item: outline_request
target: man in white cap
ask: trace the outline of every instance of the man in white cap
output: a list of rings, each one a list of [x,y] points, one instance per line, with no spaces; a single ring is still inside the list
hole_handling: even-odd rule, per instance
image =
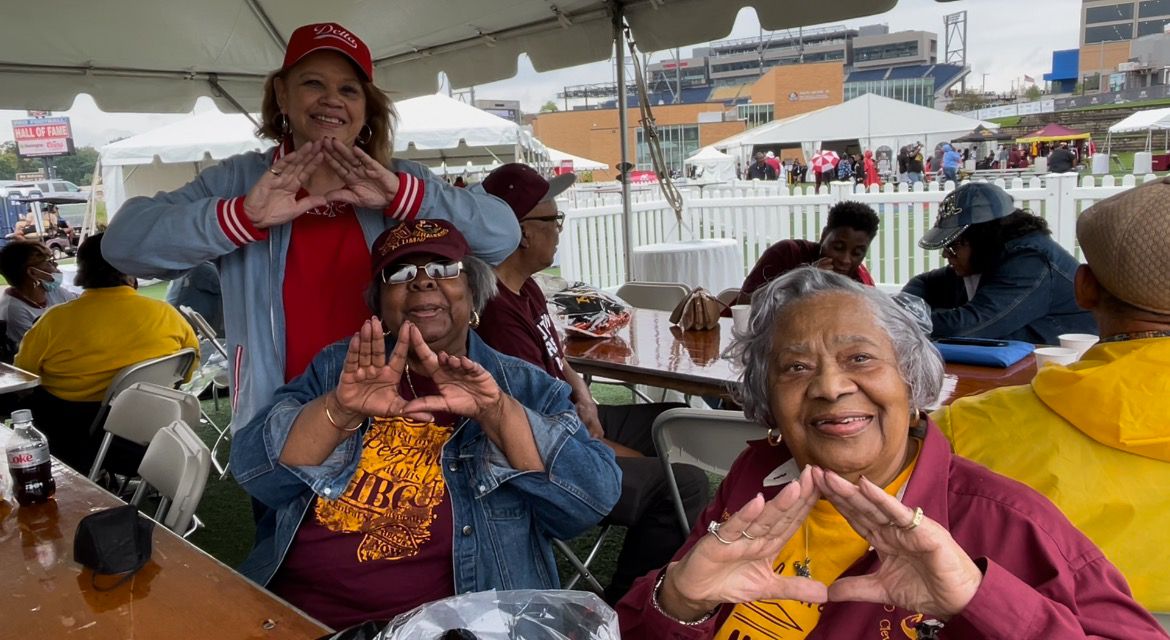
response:
[[[594,437],[602,440],[614,450],[623,475],[621,497],[603,523],[628,527],[615,572],[604,594],[607,601],[615,604],[628,590],[633,580],[667,563],[684,540],[670,494],[668,479],[656,454],[649,430],[657,415],[669,408],[685,406],[677,403],[597,406],[587,385],[565,359],[557,330],[547,311],[546,299],[532,275],[552,265],[565,215],[557,211],[555,197],[574,183],[575,174],[562,174],[547,181],[529,166],[513,162],[496,169],[480,184],[485,191],[507,202],[521,223],[521,245],[496,268],[498,293],[483,309],[477,333],[492,348],[531,363],[570,385],[579,416]],[[674,464],[674,474],[686,513],[692,522],[707,503],[708,479],[701,469],[690,465]]]
[[[1077,237],[1088,263],[1078,268],[1075,285],[1076,301],[1095,316],[1102,339],[1071,366],[1044,365],[1030,385],[1004,388],[958,401],[933,415],[940,428],[951,439],[956,453],[1023,482],[1047,495],[1080,528],[1126,576],[1136,600],[1153,612],[1170,612],[1170,423],[1170,257],[1170,177],[1104,199],[1084,212],[1077,221]]]

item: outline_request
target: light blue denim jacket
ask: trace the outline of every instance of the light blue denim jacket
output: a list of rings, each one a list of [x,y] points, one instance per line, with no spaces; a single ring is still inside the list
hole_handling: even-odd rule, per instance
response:
[[[493,589],[554,589],[560,585],[551,546],[551,538],[573,538],[598,522],[615,504],[620,494],[621,474],[611,450],[588,433],[571,402],[569,386],[528,363],[492,350],[473,333],[469,334],[468,355],[490,373],[503,391],[519,401],[525,408],[545,471],[524,473],[511,467],[502,451],[487,438],[476,421],[463,418],[442,451],[441,464],[453,514],[453,562],[456,593]],[[239,571],[259,584],[266,585],[278,570],[314,497],[330,499],[341,495],[356,471],[367,423],[340,445],[320,466],[292,467],[278,462],[289,431],[304,405],[336,387],[347,350],[347,340],[323,349],[303,375],[277,390],[274,403],[236,433],[230,452],[234,477],[247,492],[270,508],[258,525],[254,547]]]

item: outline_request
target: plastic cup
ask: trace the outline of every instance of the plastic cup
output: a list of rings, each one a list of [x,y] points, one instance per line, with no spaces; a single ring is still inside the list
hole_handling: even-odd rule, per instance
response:
[[[738,333],[743,334],[747,334],[750,324],[751,305],[743,304],[731,305],[731,309],[733,320],[734,330]]]
[[[1080,353],[1074,349],[1063,347],[1043,347],[1034,350],[1037,367],[1041,367],[1048,363],[1062,365],[1066,365],[1074,363],[1079,359]]]
[[[1058,336],[1061,347],[1072,349],[1078,352],[1078,359],[1086,351],[1099,341],[1099,337],[1091,334],[1077,334],[1063,334]]]

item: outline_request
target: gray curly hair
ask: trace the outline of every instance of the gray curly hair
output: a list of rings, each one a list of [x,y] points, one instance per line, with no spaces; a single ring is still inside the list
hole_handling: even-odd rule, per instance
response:
[[[769,426],[775,426],[769,403],[768,372],[773,360],[773,330],[780,315],[789,305],[817,295],[840,292],[859,296],[867,302],[877,322],[891,339],[902,379],[909,386],[912,408],[923,409],[933,406],[938,400],[942,386],[944,371],[941,355],[913,317],[884,293],[874,288],[864,286],[842,275],[812,267],[803,267],[784,274],[753,294],[749,329],[747,335],[737,333],[729,354],[740,370],[740,388],[736,395],[748,418]]]

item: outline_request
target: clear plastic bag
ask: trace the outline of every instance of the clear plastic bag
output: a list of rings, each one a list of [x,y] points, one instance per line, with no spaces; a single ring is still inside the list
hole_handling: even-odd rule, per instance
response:
[[[616,612],[593,593],[581,591],[557,590],[516,590],[512,591],[489,591],[465,594],[426,604],[396,617],[385,629],[377,640],[469,640],[473,638],[480,640],[619,640],[620,636]]]

